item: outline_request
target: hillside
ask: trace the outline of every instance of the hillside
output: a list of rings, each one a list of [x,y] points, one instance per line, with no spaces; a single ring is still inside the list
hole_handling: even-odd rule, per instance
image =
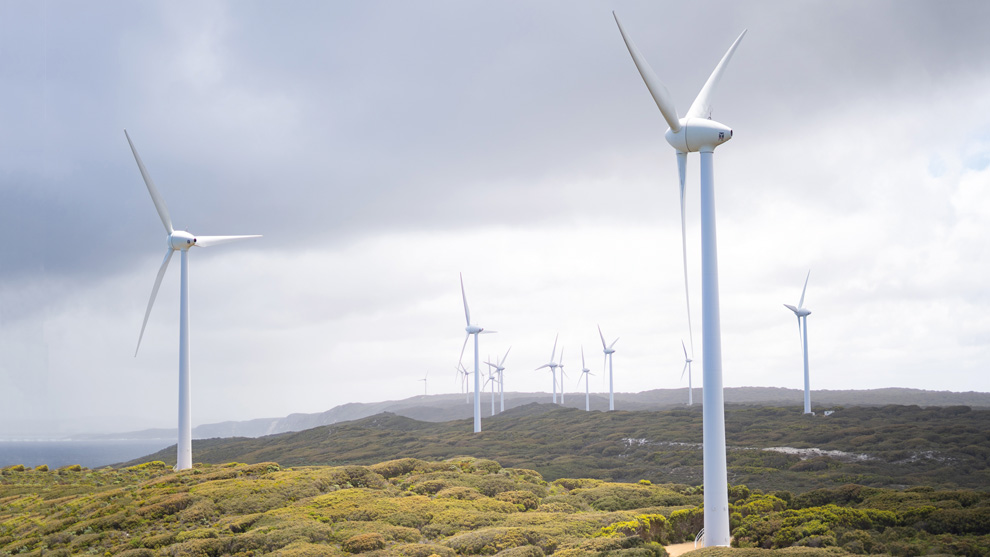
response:
[[[441,394],[413,397],[402,400],[371,403],[349,403],[318,413],[299,413],[280,418],[262,418],[245,421],[231,421],[197,426],[192,432],[195,439],[223,437],[255,437],[308,429],[359,419],[386,412],[423,421],[440,422],[471,418],[474,410],[463,394]],[[814,408],[819,410],[840,406],[882,406],[895,404],[924,406],[969,406],[973,408],[990,408],[990,393],[935,391],[899,388],[864,390],[815,390],[812,396]],[[615,393],[616,409],[629,411],[657,411],[684,407],[687,397],[687,389],[655,389],[636,393]],[[724,389],[725,403],[741,405],[787,406],[800,404],[803,399],[803,390],[762,387],[741,387]],[[149,439],[175,439],[176,429],[153,429],[124,433],[73,436],[80,439],[107,438]],[[548,393],[528,393],[506,392],[505,397],[506,410],[534,403],[549,403],[552,396]],[[563,407],[584,409],[584,393],[567,393]],[[591,410],[605,411],[608,407],[607,395],[591,394]],[[483,395],[482,413],[485,418],[491,416],[489,395]],[[694,395],[700,405],[702,390],[696,387]]]
[[[181,472],[172,472],[160,461],[123,469],[86,470],[76,466],[55,470],[10,467],[0,470],[0,555],[57,556],[96,554],[128,557],[232,555],[242,557],[269,555],[288,556],[448,557],[497,554],[506,557],[665,557],[664,546],[693,539],[703,524],[702,492],[686,485],[617,484],[590,479],[559,479],[550,483],[532,470],[504,468],[494,461],[461,458],[444,461],[398,460],[365,466],[283,468],[276,463],[203,465]],[[922,489],[898,491],[851,485],[799,495],[780,490],[768,494],[739,485],[729,488],[734,543],[748,549],[707,549],[687,553],[693,557],[801,556],[818,557],[858,554],[909,555],[986,555],[990,550],[990,494]]]
[[[583,477],[625,482],[647,479],[655,483],[701,484],[702,478],[701,454],[702,414],[699,407],[653,412],[587,412],[545,404],[529,404],[483,421],[483,433],[473,435],[471,421],[426,422],[391,414],[382,414],[350,422],[259,438],[196,440],[193,448],[195,461],[207,463],[276,461],[288,466],[366,464],[404,457],[438,460],[464,455],[498,460],[507,466],[537,470],[544,478]],[[797,407],[773,408],[729,405],[726,410],[729,481],[763,489],[786,489],[796,492],[850,483],[881,487],[930,486],[948,488],[984,488],[990,484],[990,410],[972,410],[967,407],[921,408],[914,406],[859,407],[840,409],[830,416],[804,416]],[[128,464],[155,459],[174,464],[175,451],[173,447]]]

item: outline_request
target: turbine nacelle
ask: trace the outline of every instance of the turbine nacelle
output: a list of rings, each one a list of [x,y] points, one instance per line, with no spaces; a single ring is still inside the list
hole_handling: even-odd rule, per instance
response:
[[[175,230],[167,238],[167,246],[173,250],[186,250],[193,246],[195,246],[197,242],[197,238],[189,232]]]
[[[680,123],[680,129],[676,132],[669,128],[665,135],[667,142],[679,152],[695,152],[704,151],[708,152],[731,139],[733,134],[732,129],[714,120],[702,118],[681,118]]]
[[[465,329],[468,335],[474,334],[478,334],[484,331],[484,328],[476,325],[468,325]]]
[[[791,310],[798,317],[804,317],[811,314],[811,311],[805,308],[799,308],[789,304],[784,304],[784,306]]]

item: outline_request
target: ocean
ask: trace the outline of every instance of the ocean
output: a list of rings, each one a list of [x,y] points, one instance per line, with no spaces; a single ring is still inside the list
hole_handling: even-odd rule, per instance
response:
[[[0,440],[0,468],[12,465],[22,464],[29,467],[45,464],[52,468],[76,464],[89,468],[97,468],[138,458],[158,451],[176,443],[174,440],[71,440],[48,439],[22,440]]]

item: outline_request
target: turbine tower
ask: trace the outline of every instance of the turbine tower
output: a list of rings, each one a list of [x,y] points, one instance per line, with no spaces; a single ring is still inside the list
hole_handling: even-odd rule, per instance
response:
[[[486,362],[486,364],[494,369],[498,376],[500,403],[500,413],[504,411],[504,372],[505,368],[504,365],[511,347],[511,345],[503,357],[494,364],[490,362]]]
[[[429,372],[427,371],[423,378],[416,380],[424,382],[424,396],[428,395],[427,390],[427,384],[428,374]]]
[[[686,261],[686,241],[684,237],[684,198],[687,152],[700,152],[702,259],[703,423],[705,546],[728,546],[730,542],[728,506],[722,374],[713,163],[713,149],[732,138],[732,129],[711,119],[713,93],[728,63],[746,31],[735,40],[714,70],[683,118],[679,117],[669,92],[628,37],[617,15],[613,13],[624,42],[639,72],[669,128],[664,137],[675,150],[679,172],[682,225],[682,250]]]
[[[787,304],[783,304],[796,315],[798,323],[799,333],[799,338],[803,338],[804,388],[804,413],[808,414],[812,413],[811,409],[808,346],[807,325],[807,317],[812,312],[803,306],[808,280],[810,277],[810,271],[809,269],[799,303],[797,307]]]
[[[470,314],[463,282],[463,275],[460,273],[460,280],[467,327],[464,328],[467,333],[458,362],[460,366],[468,340],[472,334],[475,337],[474,342],[474,433],[481,433],[480,387],[479,354],[479,348],[478,335],[482,333],[494,333],[497,331],[487,331],[482,327],[471,323]]]
[[[195,236],[188,231],[174,230],[166,204],[145,167],[125,129],[124,132],[141,174],[167,234],[166,243],[167,250],[155,280],[142,325],[135,353],[136,357],[157,294],[171,258],[175,251],[180,251],[180,309],[179,338],[179,394],[177,459],[176,470],[182,470],[192,468],[191,397],[189,360],[188,297],[188,250],[193,247],[207,247],[243,239],[261,237],[257,235],[237,236]]]
[[[603,347],[604,357],[608,367],[609,391],[609,410],[614,411],[613,371],[612,373],[612,356],[615,352],[614,345],[619,340],[618,336],[610,345],[607,346],[599,324],[598,328]]]
[[[689,357],[686,347],[682,339],[682,346],[685,358],[685,365],[682,371],[681,379],[682,381],[686,371],[689,380],[688,397],[688,404],[689,406],[693,405],[693,390],[691,370],[691,365],[693,359]]]
[[[590,370],[586,367],[584,355],[582,346],[581,350],[582,356],[582,373],[584,377],[586,385],[586,411],[590,411],[590,393],[588,383],[589,385],[589,376],[594,374],[590,374]],[[580,382],[580,377],[577,385],[579,386]]]
[[[558,365],[554,360],[556,353],[556,346],[559,336],[559,332],[555,339],[551,358],[549,362],[535,369],[536,370],[546,368],[550,368],[553,378],[553,402],[555,405],[557,401],[556,390],[557,385],[556,370]]]

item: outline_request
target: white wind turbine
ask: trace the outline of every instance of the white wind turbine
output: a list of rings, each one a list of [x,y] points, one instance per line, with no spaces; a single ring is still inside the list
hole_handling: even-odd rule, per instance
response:
[[[468,340],[472,334],[475,338],[474,343],[474,432],[478,434],[481,430],[480,389],[479,348],[478,335],[482,333],[494,333],[497,331],[487,331],[482,327],[471,323],[470,314],[463,282],[463,274],[460,275],[461,288],[467,326],[465,328],[467,335],[464,342],[458,362],[460,366]]]
[[[808,280],[810,277],[810,271],[809,269],[798,306],[783,304],[796,315],[798,323],[799,333],[799,337],[803,338],[804,387],[804,414],[811,414],[809,365],[808,348],[807,323],[807,317],[812,312],[803,306]]]
[[[560,378],[559,382],[560,386],[560,404],[564,406],[564,379],[566,375],[564,369],[563,356],[564,350],[562,346],[561,355],[559,361],[558,366],[560,373]]]
[[[555,336],[555,340],[551,358],[549,362],[535,369],[537,370],[545,368],[550,368],[553,378],[553,402],[555,405],[557,401],[556,390],[557,385],[556,370],[558,365],[554,360],[556,353],[556,346],[559,334]]]
[[[617,15],[613,14],[627,49],[669,128],[664,137],[675,150],[679,169],[682,231],[682,249],[685,261],[685,288],[687,294],[686,242],[684,235],[684,199],[687,152],[700,152],[702,260],[703,390],[703,413],[705,546],[726,546],[730,544],[729,527],[721,353],[720,322],[714,192],[713,149],[732,138],[732,129],[711,119],[712,96],[724,70],[746,31],[735,40],[714,70],[683,118],[679,117],[669,92],[628,37]]]
[[[427,390],[427,384],[428,374],[428,370],[422,379],[418,379],[417,381],[422,381],[424,384],[424,396],[428,395]]]
[[[495,385],[498,381],[497,376],[497,372],[490,369],[486,380],[485,385],[491,384],[491,416],[495,416]]]
[[[464,394],[465,392],[466,399],[466,403],[470,403],[469,393],[468,388],[468,378],[470,374],[463,364],[459,362],[456,368],[458,374],[461,381],[461,389]],[[455,381],[456,381],[458,377],[455,377]]]
[[[243,239],[261,237],[257,235],[237,236],[196,236],[186,231],[174,230],[166,204],[151,178],[125,129],[124,132],[146,186],[167,233],[166,243],[167,251],[156,277],[147,307],[135,352],[136,357],[155,300],[163,278],[171,258],[175,251],[180,251],[179,379],[179,396],[177,458],[176,470],[188,469],[192,467],[191,410],[189,356],[188,301],[188,267],[187,262],[188,250],[193,247],[207,247]]]
[[[691,368],[691,364],[693,359],[689,357],[685,345],[682,339],[682,348],[684,352],[685,360],[685,365],[682,371],[681,380],[682,380],[686,372],[689,380],[688,397],[688,406],[693,405],[693,390]]]
[[[586,366],[585,361],[583,350],[583,345],[581,349],[582,357],[582,373],[584,377],[586,385],[586,411],[590,411],[590,399],[589,380],[589,376],[593,375],[590,371]],[[580,382],[580,377],[577,385],[579,386]]]
[[[504,365],[511,347],[511,345],[503,357],[494,364],[490,362],[486,362],[486,364],[494,369],[498,376],[499,391],[500,399],[500,412],[504,412],[504,373],[505,367]]]
[[[605,362],[608,366],[609,394],[609,409],[610,411],[614,410],[613,374],[612,369],[612,355],[615,353],[614,346],[619,339],[618,337],[609,345],[607,346],[599,324],[598,328],[603,347]]]

